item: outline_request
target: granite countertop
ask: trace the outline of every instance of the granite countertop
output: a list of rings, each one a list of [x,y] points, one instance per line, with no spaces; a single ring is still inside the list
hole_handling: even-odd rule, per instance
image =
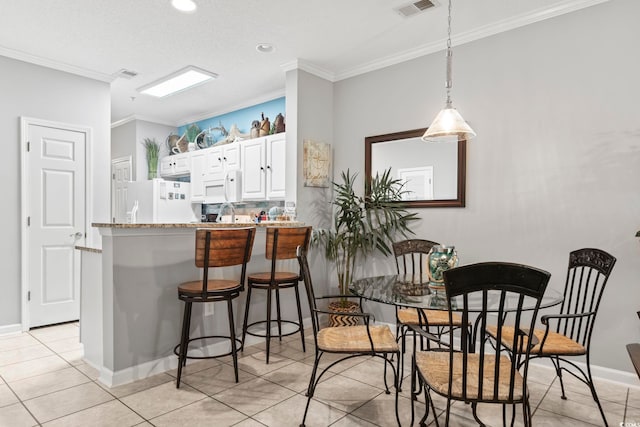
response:
[[[83,246],[75,246],[75,249],[82,251],[90,252],[95,253],[102,253],[102,250],[100,249]]]
[[[296,227],[303,226],[304,222],[292,221],[263,221],[257,224],[252,222],[246,223],[138,223],[134,224],[124,223],[92,223],[92,227],[103,228],[131,229],[158,228],[239,228],[256,226],[257,227]]]

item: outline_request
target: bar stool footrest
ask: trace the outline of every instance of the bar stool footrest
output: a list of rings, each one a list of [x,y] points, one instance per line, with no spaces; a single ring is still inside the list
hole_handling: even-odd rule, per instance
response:
[[[300,332],[301,328],[299,322],[288,320],[281,320],[280,322],[283,324],[291,324],[296,326],[297,328],[291,332],[283,333],[280,335],[276,333],[275,334],[271,334],[271,338],[278,337],[284,337],[288,336],[293,335]],[[249,329],[250,328],[257,325],[265,324],[268,322],[265,320],[262,321],[258,321],[251,323],[246,326],[246,334],[258,337],[266,338],[266,330],[264,334],[256,332],[250,332]],[[271,320],[272,325],[274,322],[277,326],[278,320]]]
[[[231,341],[231,337],[222,335],[212,335],[210,336],[196,337],[188,340],[187,345],[187,352],[186,359],[208,359],[225,357],[233,354],[232,350],[226,353],[218,355],[200,356],[189,356],[189,345],[192,341],[209,339],[212,338],[222,338]],[[237,344],[236,349],[237,353],[243,349],[243,343],[238,337],[235,340]],[[180,344],[177,344],[173,350],[174,354],[179,357]]]

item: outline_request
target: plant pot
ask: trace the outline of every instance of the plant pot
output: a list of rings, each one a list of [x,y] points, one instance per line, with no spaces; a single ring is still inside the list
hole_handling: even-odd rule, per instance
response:
[[[149,170],[148,173],[148,179],[150,180],[158,177],[157,172],[157,170]]]
[[[328,310],[347,314],[352,313],[360,313],[361,311],[358,303],[351,301],[333,301],[328,306]],[[329,327],[346,326],[355,326],[360,324],[361,317],[344,315],[330,314],[329,317]]]

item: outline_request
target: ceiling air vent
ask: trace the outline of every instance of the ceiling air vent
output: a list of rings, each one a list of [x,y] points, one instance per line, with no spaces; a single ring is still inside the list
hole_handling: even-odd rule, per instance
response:
[[[409,17],[420,13],[432,7],[436,6],[436,2],[429,0],[420,0],[400,6],[393,9],[403,17]]]
[[[115,78],[119,77],[127,79],[131,79],[137,76],[138,74],[137,72],[130,70],[124,69],[120,69],[119,71],[115,73]]]

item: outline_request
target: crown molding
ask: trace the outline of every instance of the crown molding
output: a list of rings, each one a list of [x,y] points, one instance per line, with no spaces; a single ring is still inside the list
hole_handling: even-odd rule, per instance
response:
[[[297,59],[292,61],[285,63],[281,65],[281,69],[285,72],[297,69],[307,72],[316,76],[322,78],[331,82],[336,82],[336,76],[334,72],[323,68],[303,59]]]
[[[131,115],[124,118],[111,123],[110,127],[112,128],[112,129],[123,125],[133,121],[137,120],[136,116],[135,115]]]
[[[17,50],[11,49],[0,45],[0,55],[25,62],[73,74],[108,83],[111,83],[116,77],[112,75],[102,73],[54,60],[30,54]]]
[[[180,120],[175,126],[178,127],[225,114],[245,108],[257,105],[278,98],[285,97],[285,90],[284,88],[249,99],[237,104],[229,105],[220,109],[203,113]]]
[[[133,114],[124,118],[111,123],[111,127],[112,129],[116,127],[121,126],[127,123],[134,121],[144,121],[173,127],[177,127],[176,123],[171,122],[167,122],[150,117],[137,115]]]
[[[608,2],[611,0],[567,0],[552,7],[541,8],[519,15],[465,32],[452,36],[452,45],[460,45],[538,22],[599,4]],[[444,50],[446,39],[442,39],[413,49],[400,52],[396,54],[384,57],[356,67],[343,70],[334,74],[334,81],[338,81],[394,65],[423,56]]]

